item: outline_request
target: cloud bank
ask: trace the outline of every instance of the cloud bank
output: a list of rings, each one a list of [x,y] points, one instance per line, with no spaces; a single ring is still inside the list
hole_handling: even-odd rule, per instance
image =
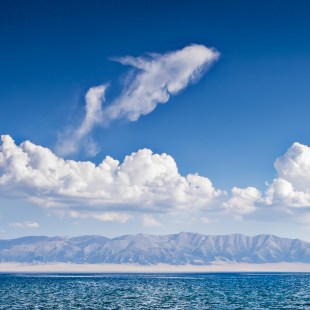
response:
[[[46,208],[66,211],[74,218],[91,218],[101,221],[113,221],[124,223],[134,217],[128,213],[138,212],[145,227],[162,225],[153,218],[152,214],[180,213],[189,212],[231,214],[237,220],[241,221],[248,217],[255,218],[255,214],[263,214],[264,218],[272,217],[273,212],[282,212],[284,216],[289,216],[303,225],[309,225],[310,221],[310,147],[295,142],[283,156],[275,160],[275,166],[278,176],[267,188],[264,195],[256,188],[250,187],[242,189],[234,187],[229,195],[224,191],[214,188],[210,180],[197,174],[180,175],[176,163],[172,157],[166,154],[154,154],[148,149],[143,149],[126,157],[122,163],[108,156],[97,166],[90,162],[80,162],[64,159],[55,155],[51,150],[26,141],[17,146],[11,136],[1,136],[0,155],[0,191],[2,196],[27,199]],[[201,221],[208,223],[208,218],[202,215]]]
[[[0,147],[0,168],[2,172],[0,179],[0,190],[3,195],[9,195],[14,198],[19,197],[28,199],[43,206],[51,208],[81,211],[91,213],[95,211],[134,211],[163,213],[193,209],[209,209],[226,194],[221,191],[215,189],[209,179],[193,174],[184,177],[179,174],[177,166],[173,158],[166,154],[153,154],[151,150],[144,149],[125,157],[123,164],[108,156],[97,166],[90,162],[79,162],[71,160],[65,160],[57,156],[50,150],[26,141],[17,146],[10,136],[1,136],[2,145]],[[113,217],[117,221],[115,213],[108,213],[96,218],[103,221]],[[123,216],[121,221],[125,221]]]
[[[77,152],[82,144],[85,148],[89,156],[94,156],[99,152],[99,148],[89,135],[94,125],[99,124],[107,127],[113,120],[122,119],[126,119],[130,121],[136,121],[142,115],[146,115],[153,111],[160,102],[162,104],[167,102],[171,95],[175,95],[190,84],[198,81],[207,70],[219,58],[219,53],[213,49],[208,48],[202,45],[193,45],[185,47],[181,50],[170,52],[163,54],[149,54],[143,57],[133,57],[129,56],[116,58],[112,60],[134,67],[127,76],[120,95],[114,100],[102,108],[102,103],[105,99],[104,95],[108,85],[103,85],[90,88],[85,96],[86,106],[86,116],[80,127],[74,130],[69,130],[64,135],[60,135],[60,139],[56,147],[56,153],[61,156],[65,156]]]

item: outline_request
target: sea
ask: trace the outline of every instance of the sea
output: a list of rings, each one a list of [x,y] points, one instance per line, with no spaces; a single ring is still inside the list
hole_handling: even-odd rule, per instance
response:
[[[0,274],[0,309],[128,309],[310,309],[310,274],[302,273],[222,273],[168,274],[36,274],[18,274]]]

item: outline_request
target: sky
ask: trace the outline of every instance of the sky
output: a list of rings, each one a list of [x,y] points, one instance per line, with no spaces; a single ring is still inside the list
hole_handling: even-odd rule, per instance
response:
[[[309,1],[228,1],[220,0],[196,1],[95,1],[3,1],[0,5],[0,135],[0,239],[16,238],[28,235],[71,236],[96,234],[111,237],[136,233],[167,234],[187,231],[208,234],[223,234],[242,233],[247,235],[270,234],[310,241],[310,104],[310,21],[308,17]]]

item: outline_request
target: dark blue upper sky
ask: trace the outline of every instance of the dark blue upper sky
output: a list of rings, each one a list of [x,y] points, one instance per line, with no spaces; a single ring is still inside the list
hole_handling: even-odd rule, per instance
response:
[[[101,151],[93,160],[99,163],[106,154],[123,161],[124,156],[143,148],[149,148],[158,153],[166,152],[176,160],[181,174],[198,173],[211,179],[216,188],[229,189],[233,186],[253,186],[265,191],[264,181],[271,182],[276,173],[273,167],[274,160],[296,141],[309,145],[310,79],[310,5],[309,1],[166,1],[13,1],[0,1],[0,38],[1,42],[0,87],[0,133],[10,135],[19,143],[27,139],[34,143],[54,149],[57,138],[57,134],[67,126],[79,124],[84,115],[84,95],[89,88],[107,82],[112,82],[106,97],[113,97],[119,86],[118,82],[129,68],[108,59],[113,56],[138,56],[147,52],[165,52],[182,48],[187,45],[194,43],[216,48],[221,54],[220,59],[198,84],[190,86],[151,113],[132,123],[118,122],[107,128],[96,127],[94,137],[101,147]],[[74,159],[87,159],[83,154],[77,154]]]

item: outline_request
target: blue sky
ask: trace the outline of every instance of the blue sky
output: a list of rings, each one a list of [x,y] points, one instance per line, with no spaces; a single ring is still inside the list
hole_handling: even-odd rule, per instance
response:
[[[174,160],[181,176],[197,173],[211,181],[215,190],[227,191],[227,195],[211,203],[193,206],[200,198],[190,202],[180,211],[171,200],[157,198],[152,203],[166,206],[159,210],[150,209],[145,201],[124,207],[115,202],[94,207],[93,202],[84,197],[82,202],[75,204],[65,198],[61,205],[47,206],[46,200],[55,202],[53,194],[42,194],[43,189],[33,184],[2,183],[0,211],[1,238],[7,238],[28,235],[63,235],[100,234],[110,236],[141,232],[161,234],[188,231],[219,234],[240,232],[247,234],[269,233],[310,240],[308,219],[310,181],[308,149],[302,145],[309,146],[309,104],[310,40],[309,3],[305,1],[150,1],[52,1],[2,1],[0,5],[0,24],[1,56],[0,73],[0,134],[11,136],[17,145],[27,140],[56,152],[58,156],[77,161],[90,161],[98,165],[108,155],[122,163],[125,157],[144,148],[151,149],[154,154],[168,153]],[[124,92],[124,81],[131,73],[135,77],[139,76],[139,70],[132,73],[132,66],[120,64],[110,58],[127,56],[148,58],[148,53],[157,53],[161,55],[182,50],[192,44],[216,49],[221,55],[200,79],[183,87],[164,104],[160,104],[151,112],[135,121],[122,118],[102,127],[100,120],[86,136],[97,144],[99,152],[96,156],[88,156],[84,141],[75,152],[61,154],[56,150],[61,136],[68,140],[85,119],[85,96],[90,88],[110,84],[104,93],[103,108],[117,102]],[[283,179],[292,185],[293,190],[284,197],[283,188],[278,186]],[[256,192],[230,192],[235,187],[240,189],[253,188],[261,192],[261,196]],[[2,164],[1,174],[10,173],[7,158]],[[267,181],[276,194],[265,194]],[[285,154],[284,158],[275,170],[274,161]],[[296,142],[301,143],[288,153],[287,150]],[[126,221],[120,219],[118,214],[127,214]],[[45,201],[38,203],[34,198],[41,198]]]

